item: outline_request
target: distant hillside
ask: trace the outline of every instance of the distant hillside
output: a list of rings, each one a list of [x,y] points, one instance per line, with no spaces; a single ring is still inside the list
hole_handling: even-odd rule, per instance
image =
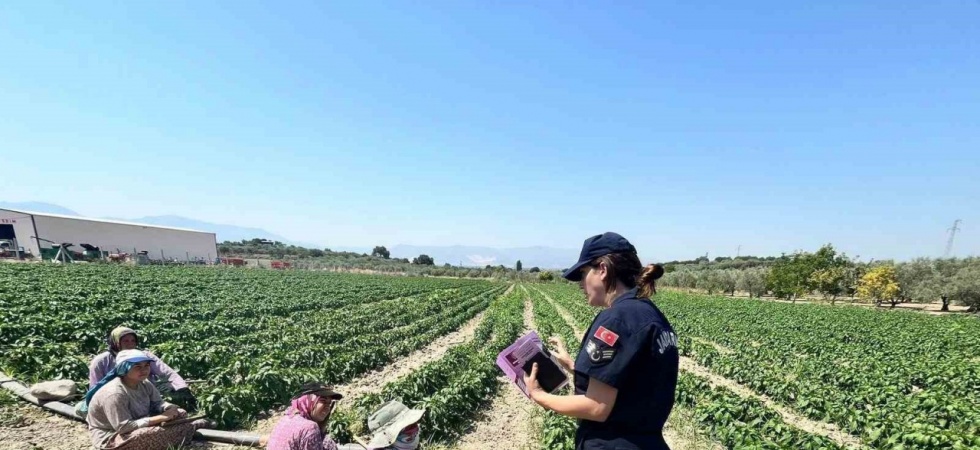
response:
[[[322,246],[314,244],[290,240],[282,236],[263,229],[226,224],[213,223],[175,215],[162,215],[136,218],[102,217],[103,219],[142,223],[161,226],[183,228],[216,233],[218,242],[229,240],[234,241],[246,240],[256,238],[272,240],[305,247],[317,248]],[[0,208],[4,208],[44,213],[85,217],[74,210],[58,205],[44,202],[12,202],[0,201]]]
[[[438,265],[448,263],[452,265],[460,265],[472,267],[478,267],[503,265],[512,268],[519,259],[525,268],[538,267],[545,269],[556,269],[565,268],[571,265],[577,260],[578,250],[537,246],[533,247],[513,248],[500,249],[489,247],[455,245],[457,246],[425,246],[397,245],[390,248],[392,257],[405,258],[412,258],[421,254],[425,254],[433,257]]]
[[[292,241],[280,235],[258,228],[208,222],[174,215],[163,215],[161,216],[150,216],[124,220],[135,222],[156,225],[191,229],[216,233],[218,242],[247,240],[255,238],[272,240],[300,246],[317,248],[317,245]]]
[[[519,259],[525,268],[538,267],[544,269],[558,269],[568,267],[577,259],[578,250],[537,246],[516,248],[498,248],[464,245],[442,246],[395,245],[389,248],[392,257],[412,259],[422,254],[430,255],[438,265],[446,264],[482,268],[488,265],[513,268]],[[217,242],[250,240],[256,238],[282,242],[282,243],[310,249],[321,249],[328,247],[335,251],[346,251],[358,253],[371,253],[371,247],[366,247],[343,245],[321,245],[307,242],[292,240],[264,229],[227,224],[214,223],[175,215],[162,215],[134,218],[124,218],[106,217],[104,219],[118,220],[164,226],[183,228],[216,233]],[[46,213],[76,216],[84,216],[61,205],[42,202],[0,202],[0,208],[18,209]]]
[[[42,202],[10,202],[0,201],[0,208],[8,209],[21,210],[44,213],[74,216],[82,216],[74,211],[58,205]]]

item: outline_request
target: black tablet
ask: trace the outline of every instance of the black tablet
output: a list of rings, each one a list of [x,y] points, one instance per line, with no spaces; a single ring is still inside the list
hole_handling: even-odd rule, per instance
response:
[[[538,372],[537,379],[540,386],[549,393],[553,393],[568,379],[559,366],[549,357],[545,353],[538,352],[529,360],[522,367],[526,374],[531,373],[533,363],[538,363]]]

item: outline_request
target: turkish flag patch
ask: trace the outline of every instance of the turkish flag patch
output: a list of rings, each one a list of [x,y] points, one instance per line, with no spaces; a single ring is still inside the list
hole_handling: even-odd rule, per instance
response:
[[[614,333],[613,331],[609,330],[602,326],[600,326],[594,335],[595,338],[600,340],[610,346],[614,346],[617,341],[619,337],[618,334]]]

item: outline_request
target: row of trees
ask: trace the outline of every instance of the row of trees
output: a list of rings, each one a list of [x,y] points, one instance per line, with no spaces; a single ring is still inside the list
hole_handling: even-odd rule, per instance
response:
[[[226,241],[218,244],[218,251],[221,256],[260,257],[264,256],[275,259],[294,258],[298,259],[317,258],[327,258],[326,265],[333,264],[354,266],[361,262],[363,265],[396,264],[435,265],[433,257],[423,254],[411,260],[407,258],[391,258],[390,252],[383,246],[375,246],[370,255],[351,252],[335,252],[329,249],[315,249],[292,245],[288,245],[278,241],[255,238],[250,240],[234,241]]]
[[[421,276],[443,276],[469,278],[491,278],[530,281],[549,281],[555,279],[555,274],[534,266],[525,272],[522,261],[517,261],[513,268],[502,265],[487,265],[483,268],[458,267],[447,264],[438,267],[433,257],[423,254],[410,260],[406,258],[392,258],[389,250],[383,246],[375,246],[370,254],[350,252],[335,252],[329,249],[312,249],[257,238],[249,240],[223,242],[218,245],[219,255],[228,257],[288,259],[296,269],[346,271],[364,271]]]
[[[958,258],[940,259],[920,258],[905,262],[881,261],[864,263],[856,261],[837,251],[829,244],[812,253],[802,251],[772,259],[768,264],[737,268],[705,262],[681,265],[665,275],[661,283],[666,286],[734,295],[737,290],[756,297],[770,294],[778,298],[795,299],[816,293],[833,302],[843,296],[869,299],[877,303],[888,302],[894,305],[905,302],[943,302],[943,310],[947,310],[951,301],[969,306],[975,311],[980,303],[980,258]]]

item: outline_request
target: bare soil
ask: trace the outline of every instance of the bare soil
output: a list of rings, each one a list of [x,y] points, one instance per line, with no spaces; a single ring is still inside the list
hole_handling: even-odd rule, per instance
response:
[[[795,301],[776,298],[771,296],[755,297],[756,300],[795,304],[820,304],[838,306],[852,306],[887,310],[892,309],[888,303],[884,303],[883,306],[879,307],[872,303],[847,297],[840,297],[833,303],[829,300],[822,297],[809,295],[801,298]],[[950,304],[949,311],[941,311],[942,305],[941,301],[927,303],[903,303],[896,305],[895,309],[919,311],[936,315],[941,315],[957,313],[968,313],[969,306],[957,305]],[[706,292],[693,289],[671,288],[664,288],[671,290],[706,295]],[[749,298],[749,294],[742,292],[736,292],[734,298]],[[729,295],[723,293],[713,295],[725,296]]]
[[[815,421],[798,414],[790,409],[777,403],[767,396],[758,394],[750,389],[722,376],[717,375],[689,358],[681,356],[680,363],[681,370],[706,378],[711,385],[724,387],[744,398],[751,398],[756,399],[779,414],[786,423],[805,432],[826,437],[844,446],[852,448],[863,448],[859,439],[839,429],[836,425],[824,422]]]
[[[0,413],[6,418],[12,418],[0,425],[0,448],[14,450],[56,449],[61,450],[91,450],[92,444],[85,424],[47,412],[38,407],[25,402],[3,407]]]
[[[555,309],[559,314],[572,329],[576,337],[583,336],[584,331],[579,328],[576,324],[576,322],[571,314],[569,313],[549,296],[542,291],[538,290],[542,295]]]
[[[480,414],[471,431],[464,435],[456,445],[458,449],[488,450],[505,448],[516,449],[529,449],[536,448],[535,429],[540,427],[533,416],[533,410],[536,406],[512,383],[501,375],[497,380],[499,390],[489,407]],[[524,323],[524,333],[534,328],[532,302],[525,296]]]
[[[379,370],[368,373],[344,385],[336,386],[336,391],[345,395],[346,399],[340,403],[341,409],[348,400],[356,398],[365,394],[378,392],[387,384],[409,374],[428,363],[439,359],[452,347],[470,340],[475,332],[485,313],[481,312],[457,330],[440,337],[428,345],[404,357],[398,359]],[[269,434],[285,411],[284,407],[270,413],[268,417],[259,419],[249,432],[261,434]]]
[[[664,437],[672,450],[685,450],[722,449],[721,445],[711,439],[703,433],[689,411],[679,407],[675,407],[664,429]],[[541,292],[544,297],[556,310],[573,330],[576,336],[581,336],[584,332],[577,327],[573,317],[562,307],[547,295]]]
[[[0,407],[0,417],[5,418],[0,424],[0,449],[7,450],[92,450],[92,445],[87,427],[84,423],[69,419],[49,412],[28,403],[24,402],[13,405]],[[184,449],[250,449],[245,447],[199,441],[194,441]]]
[[[697,337],[690,338],[694,341],[709,345],[716,349],[719,353],[724,354],[731,354],[735,352],[729,348],[715,342],[705,339]]]
[[[719,443],[714,441],[703,433],[697,421],[693,416],[693,411],[680,405],[675,405],[664,428],[663,435],[667,443],[671,450],[722,450],[725,448]]]

